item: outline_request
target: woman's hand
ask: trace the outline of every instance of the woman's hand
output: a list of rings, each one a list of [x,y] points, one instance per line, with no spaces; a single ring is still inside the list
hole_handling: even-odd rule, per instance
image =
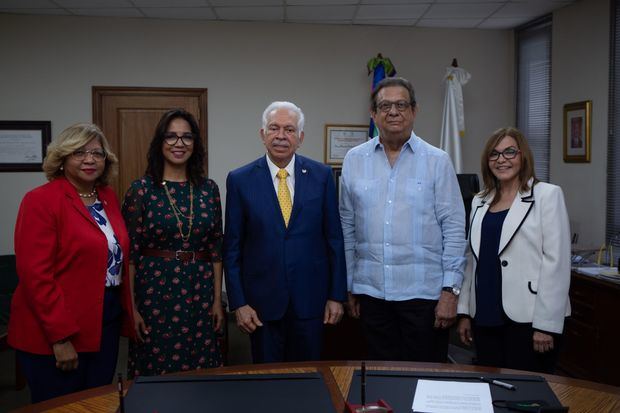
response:
[[[63,371],[69,371],[77,369],[79,363],[78,360],[78,355],[71,341],[63,341],[53,344],[52,348],[56,359],[56,367]]]
[[[224,308],[221,302],[215,301],[213,305],[212,314],[213,318],[214,330],[216,331],[220,331],[223,327],[225,320]]]
[[[464,345],[470,346],[472,341],[473,341],[471,325],[471,319],[467,317],[462,317],[458,322],[457,331],[461,341]]]
[[[553,350],[554,344],[553,336],[543,333],[539,331],[535,331],[533,335],[533,345],[534,351],[540,353],[544,353]]]
[[[139,343],[143,343],[144,341],[144,336],[148,335],[149,333],[146,325],[141,315],[137,309],[134,309],[134,326],[137,338]]]

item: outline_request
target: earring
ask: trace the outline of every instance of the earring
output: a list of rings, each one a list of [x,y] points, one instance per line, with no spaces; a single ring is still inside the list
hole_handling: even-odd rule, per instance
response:
[[[59,169],[62,171],[64,170],[64,166],[62,164]]]

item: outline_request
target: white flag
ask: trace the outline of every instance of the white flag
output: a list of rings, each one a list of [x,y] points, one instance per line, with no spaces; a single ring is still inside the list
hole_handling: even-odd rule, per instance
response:
[[[452,160],[456,173],[462,173],[461,140],[465,134],[464,114],[463,103],[462,86],[468,82],[471,76],[466,70],[458,67],[448,67],[444,79],[446,85],[441,134],[440,148],[448,153]]]

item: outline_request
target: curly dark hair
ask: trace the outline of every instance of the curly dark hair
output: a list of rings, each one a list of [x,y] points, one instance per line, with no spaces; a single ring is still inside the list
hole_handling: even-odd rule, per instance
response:
[[[164,135],[168,130],[170,123],[175,119],[179,118],[183,119],[189,123],[191,130],[195,137],[193,147],[193,152],[188,160],[186,168],[187,178],[194,186],[199,186],[203,181],[205,177],[204,165],[205,151],[199,128],[197,122],[192,114],[181,108],[175,108],[164,113],[157,126],[147,154],[147,166],[145,174],[152,177],[156,185],[161,185],[163,180],[164,160],[162,150],[162,146],[164,139]]]

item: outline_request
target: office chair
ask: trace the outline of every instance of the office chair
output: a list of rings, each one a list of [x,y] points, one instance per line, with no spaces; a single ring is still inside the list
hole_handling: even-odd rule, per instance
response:
[[[465,225],[466,236],[468,235],[469,225],[469,220],[471,208],[471,203],[475,195],[480,192],[480,188],[479,179],[477,174],[457,174],[457,177],[463,200],[466,214]]]
[[[16,270],[15,255],[2,255],[0,258],[0,351],[10,350],[7,341],[8,336],[7,331],[11,300],[18,283],[18,279]],[[22,390],[25,386],[25,379],[21,372],[16,358],[15,363],[15,386],[16,390]]]

